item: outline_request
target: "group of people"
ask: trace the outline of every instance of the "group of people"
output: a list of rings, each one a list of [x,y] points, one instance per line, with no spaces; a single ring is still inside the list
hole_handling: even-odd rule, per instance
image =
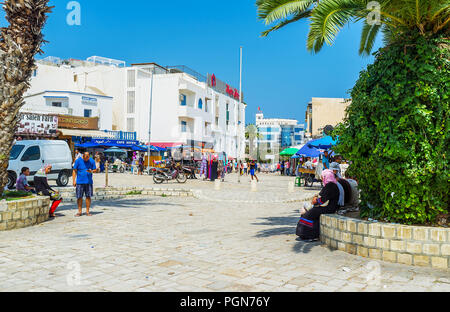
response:
[[[232,162],[226,159],[226,157],[219,158],[219,155],[214,155],[203,153],[202,155],[202,159],[200,163],[200,169],[199,174],[201,179],[203,176],[203,180],[209,180],[213,182],[219,178],[224,183],[226,173],[231,173],[232,169]]]
[[[260,165],[254,160],[249,160],[248,162],[246,161],[240,161],[237,165],[237,169],[238,169],[241,176],[245,175],[249,176],[250,174],[252,182],[255,178],[258,183],[259,181],[259,180],[256,174],[258,172],[260,172]]]
[[[90,210],[91,204],[91,198],[93,195],[93,178],[92,174],[100,171],[100,167],[95,160],[91,158],[90,154],[87,152],[81,155],[76,155],[73,167],[73,185],[76,189],[78,212],[75,216],[79,217],[82,216],[82,210],[83,198],[86,197],[86,215],[91,216]],[[21,173],[17,179],[16,184],[16,190],[36,194],[40,196],[47,196],[51,199],[52,203],[49,210],[49,217],[54,218],[56,210],[62,201],[60,193],[49,186],[47,176],[52,172],[52,165],[48,164],[43,166],[40,170],[35,173],[33,181],[34,187],[30,186],[27,177],[30,176],[30,170],[27,166],[21,169]]]
[[[52,165],[46,165],[38,171],[34,176],[34,187],[31,187],[28,182],[27,178],[30,174],[30,169],[27,167],[23,167],[19,176],[16,182],[16,190],[18,191],[32,193],[42,196],[48,196],[52,201],[49,212],[49,217],[55,217],[55,211],[62,201],[62,199],[58,191],[54,190],[48,185],[47,176],[52,170]]]
[[[341,208],[345,206],[358,206],[359,197],[358,184],[356,180],[349,178],[345,178],[341,166],[342,159],[339,155],[333,158],[330,164],[330,159],[326,156],[327,162],[322,162],[323,166],[321,177],[323,187],[319,194],[314,197],[310,205],[304,205],[300,210],[301,217],[297,227],[297,235],[304,240],[318,240],[320,236],[320,216],[323,214],[331,214],[335,213]],[[309,158],[306,163],[311,161]]]

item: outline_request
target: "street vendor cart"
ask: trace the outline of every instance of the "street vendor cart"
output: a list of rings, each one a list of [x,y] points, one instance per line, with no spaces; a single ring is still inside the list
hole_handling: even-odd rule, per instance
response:
[[[317,177],[316,173],[316,169],[313,169],[299,168],[300,178],[300,182],[301,184],[303,179],[304,181],[304,185],[307,187],[312,187],[315,182],[320,182],[322,186],[322,181],[320,177]]]

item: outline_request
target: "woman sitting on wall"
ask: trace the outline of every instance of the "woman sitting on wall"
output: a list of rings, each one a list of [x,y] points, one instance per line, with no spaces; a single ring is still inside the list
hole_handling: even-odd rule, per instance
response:
[[[38,171],[34,177],[35,188],[37,195],[44,196],[49,196],[52,201],[52,204],[50,208],[49,215],[51,217],[55,217],[55,211],[56,209],[62,201],[62,199],[59,193],[51,188],[48,184],[47,176],[51,171],[52,167],[51,165],[47,165]]]
[[[303,240],[318,240],[320,236],[320,216],[323,214],[332,214],[336,212],[338,208],[339,190],[334,172],[328,169],[322,171],[322,179],[324,186],[318,196],[315,196],[312,202],[313,207],[309,210],[303,206],[300,210],[301,214],[301,218],[297,226],[296,234]]]

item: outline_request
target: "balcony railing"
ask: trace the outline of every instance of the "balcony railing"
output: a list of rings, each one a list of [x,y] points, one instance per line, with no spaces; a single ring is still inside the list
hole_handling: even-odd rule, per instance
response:
[[[113,135],[115,140],[135,140],[137,139],[137,135],[136,132],[132,132],[116,131],[104,130],[104,132],[110,134],[108,135]]]

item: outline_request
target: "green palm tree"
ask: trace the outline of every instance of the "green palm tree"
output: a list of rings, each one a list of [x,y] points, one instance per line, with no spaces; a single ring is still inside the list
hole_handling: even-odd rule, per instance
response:
[[[15,130],[19,120],[19,110],[24,103],[23,99],[23,95],[29,87],[29,81],[35,68],[35,55],[42,52],[41,45],[45,42],[43,38],[42,31],[52,7],[48,7],[49,0],[5,0],[2,6],[5,12],[6,20],[9,25],[0,29],[0,196],[2,195],[4,188],[8,180],[8,175],[7,171],[9,160],[9,155],[13,145]]]
[[[450,22],[450,2],[446,0],[380,0],[375,2],[371,0],[323,0],[319,1],[305,0],[257,0],[258,16],[268,25],[277,22],[276,25],[262,33],[262,36],[266,36],[271,32],[301,19],[310,19],[310,29],[307,40],[307,49],[312,52],[319,52],[325,44],[332,45],[338,33],[346,24],[363,21],[364,25],[362,31],[359,52],[368,56],[371,52],[377,36],[381,31],[384,36],[384,42],[388,44],[394,42],[404,34],[409,32],[418,33],[424,36],[433,36],[440,33],[448,33]]]

